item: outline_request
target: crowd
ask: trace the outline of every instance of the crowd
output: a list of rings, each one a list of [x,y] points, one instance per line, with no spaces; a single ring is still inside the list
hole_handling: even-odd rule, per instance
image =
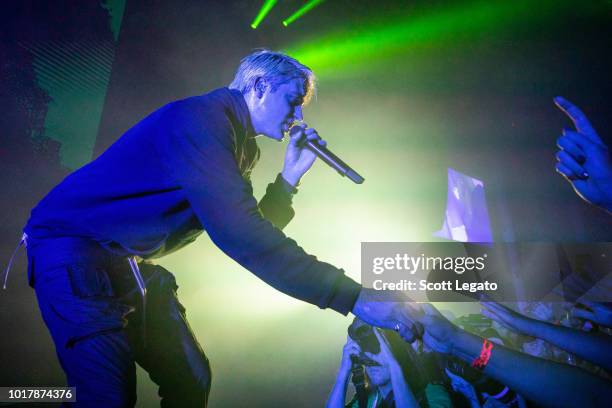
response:
[[[612,398],[612,304],[581,299],[577,302],[524,302],[510,307],[483,296],[481,300],[481,314],[468,315],[456,319],[428,304],[423,304],[410,330],[378,330],[356,319],[350,327],[337,378],[327,402],[327,408],[422,407],[608,407]],[[573,121],[576,130],[564,129],[557,142],[558,148],[556,170],[570,182],[577,194],[586,201],[612,213],[612,159],[607,147],[583,113],[567,100],[559,97],[554,101]],[[345,403],[351,378],[355,389],[354,397]]]

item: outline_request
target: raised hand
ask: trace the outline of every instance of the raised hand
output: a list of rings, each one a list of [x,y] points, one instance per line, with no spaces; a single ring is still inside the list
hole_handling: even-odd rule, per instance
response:
[[[574,123],[575,131],[564,129],[557,141],[558,148],[556,170],[566,178],[572,185],[577,194],[586,201],[612,212],[612,161],[608,148],[599,136],[583,112],[577,107],[562,97],[555,97],[554,102]]]
[[[352,366],[351,356],[359,356],[361,350],[358,344],[353,340],[347,336],[347,341],[343,347],[343,351],[341,363],[341,368],[345,370],[350,370]]]
[[[291,133],[289,143],[286,150],[283,170],[281,174],[287,182],[294,186],[298,184],[301,178],[312,166],[317,156],[303,144],[307,140],[315,141],[316,139],[321,146],[325,146],[326,142],[320,138],[315,129],[299,126],[297,131]]]
[[[475,389],[473,385],[460,376],[454,374],[445,367],[445,371],[451,382],[451,385],[453,390],[462,394],[467,398],[470,403],[470,407],[480,407],[478,396]]]
[[[453,343],[457,334],[462,330],[450,322],[432,304],[425,303],[421,305],[421,313],[416,317],[418,326],[420,330],[420,336],[425,344],[431,349],[440,353],[450,353],[453,347]],[[400,334],[404,340],[411,342],[415,339],[405,336],[401,330]]]

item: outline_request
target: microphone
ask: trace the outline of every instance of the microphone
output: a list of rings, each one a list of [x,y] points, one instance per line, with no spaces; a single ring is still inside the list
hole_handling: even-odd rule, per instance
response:
[[[317,155],[317,156],[341,175],[347,177],[355,183],[360,185],[365,179],[338,157],[326,148],[325,146],[319,145],[317,141],[306,140],[304,144],[307,148]],[[299,131],[305,128],[295,124],[290,130],[290,136],[292,137],[296,135]]]

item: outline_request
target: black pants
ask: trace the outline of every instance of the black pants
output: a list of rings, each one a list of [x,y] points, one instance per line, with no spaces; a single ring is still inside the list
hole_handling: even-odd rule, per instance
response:
[[[187,322],[184,308],[177,299],[177,287],[174,276],[162,267],[145,263],[138,264],[147,285],[146,319],[143,326],[143,305],[127,259],[113,255],[92,241],[72,238],[27,240],[30,283],[35,289],[42,315],[54,341],[58,357],[67,377],[68,384],[76,388],[77,407],[133,407],[136,401],[136,386],[135,363],[143,367],[158,386],[162,407],[206,407],[212,377],[209,363]]]

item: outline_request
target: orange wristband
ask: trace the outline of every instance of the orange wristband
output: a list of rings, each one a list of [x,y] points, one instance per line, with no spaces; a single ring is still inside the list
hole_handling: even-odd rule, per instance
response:
[[[473,360],[471,366],[482,371],[486,366],[491,356],[493,345],[493,343],[486,339],[484,339],[481,351],[479,356]]]

